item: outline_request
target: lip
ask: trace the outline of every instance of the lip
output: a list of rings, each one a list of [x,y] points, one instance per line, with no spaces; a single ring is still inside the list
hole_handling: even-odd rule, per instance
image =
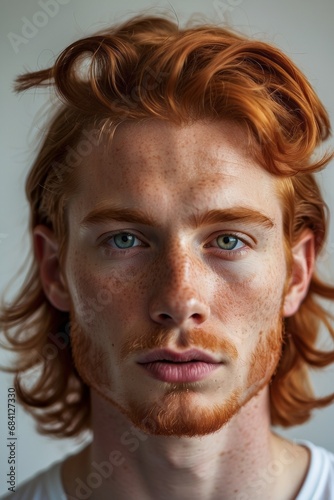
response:
[[[177,352],[167,349],[160,349],[149,353],[140,358],[138,363],[149,375],[158,380],[171,383],[194,382],[201,380],[217,369],[222,366],[223,362],[217,360],[212,356],[202,351],[196,349],[192,349],[185,352]]]
[[[214,364],[218,364],[222,361],[217,360],[211,355],[197,349],[193,349],[183,352],[179,352],[173,351],[169,349],[159,349],[146,354],[142,356],[137,362],[140,364],[142,364],[159,361],[170,361],[175,363],[180,362],[180,363],[185,362],[195,361],[197,362],[201,361],[205,363]]]

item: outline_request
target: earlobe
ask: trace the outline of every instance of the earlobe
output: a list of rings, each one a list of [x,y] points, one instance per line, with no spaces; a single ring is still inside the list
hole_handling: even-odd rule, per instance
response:
[[[62,275],[62,271],[60,267],[58,252],[59,247],[53,232],[46,225],[38,225],[33,229],[34,245],[34,250],[35,256],[39,264],[40,276],[44,292],[51,304],[56,308],[62,311],[70,311],[70,296],[64,279]]]
[[[292,249],[292,260],[293,258],[291,273],[290,283],[285,296],[283,312],[284,317],[289,317],[296,313],[307,293],[314,269],[315,261],[314,236],[313,232],[308,229],[302,235],[298,242]]]

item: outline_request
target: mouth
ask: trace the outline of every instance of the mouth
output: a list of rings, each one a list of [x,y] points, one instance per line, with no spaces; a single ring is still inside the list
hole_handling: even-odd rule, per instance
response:
[[[201,351],[193,349],[182,353],[164,349],[154,351],[140,358],[138,364],[152,377],[160,381],[172,383],[180,382],[195,382],[201,380],[217,369],[222,366],[223,362],[216,359],[213,356]]]
[[[145,355],[140,358],[137,362],[140,364],[150,363],[159,361],[165,363],[179,363],[200,362],[214,364],[220,363],[222,361],[215,359],[212,355],[196,349],[192,349],[185,352],[178,352],[167,349],[159,349]]]

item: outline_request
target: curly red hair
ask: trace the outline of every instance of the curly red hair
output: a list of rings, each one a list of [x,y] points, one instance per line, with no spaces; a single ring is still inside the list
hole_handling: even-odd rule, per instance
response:
[[[16,91],[23,91],[34,87],[53,86],[60,100],[61,104],[48,129],[43,143],[26,181],[26,193],[30,206],[30,230],[42,223],[53,230],[60,243],[60,261],[65,262],[68,237],[67,201],[75,191],[77,165],[72,156],[89,133],[107,133],[111,136],[120,122],[127,121],[141,121],[152,117],[180,124],[206,119],[212,120],[227,119],[237,122],[247,130],[256,161],[279,179],[280,194],[283,200],[285,245],[288,266],[291,248],[306,227],[314,231],[317,256],[321,252],[327,235],[327,209],[314,176],[332,157],[328,153],[315,160],[312,153],[330,134],[330,124],[326,111],[304,75],[280,50],[264,42],[256,41],[227,29],[211,24],[181,27],[164,17],[139,15],[104,32],[76,41],[64,50],[51,68],[21,75],[16,79]],[[0,324],[10,347],[19,354],[16,367],[6,369],[15,373],[15,385],[20,402],[36,417],[39,432],[62,436],[74,436],[90,428],[90,391],[76,371],[71,354],[69,314],[55,309],[47,299],[41,283],[37,261],[33,258],[24,284],[11,305],[1,305]],[[316,299],[334,300],[334,287],[323,282],[314,271],[307,296],[294,316],[285,319],[285,334],[281,360],[270,384],[271,423],[289,426],[306,422],[314,408],[324,407],[334,400],[334,394],[319,399],[314,396],[308,377],[309,367],[322,368],[334,362],[334,351],[321,351],[316,346],[321,322],[325,326],[333,342],[334,332],[331,322],[333,318]],[[38,373],[32,386],[23,383],[27,371],[38,368]]]

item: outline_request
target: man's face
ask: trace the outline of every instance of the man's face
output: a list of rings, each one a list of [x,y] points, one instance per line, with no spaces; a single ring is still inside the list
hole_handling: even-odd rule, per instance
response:
[[[217,431],[252,397],[269,382],[280,357],[282,338],[282,309],[286,271],[281,207],[275,178],[254,162],[247,146],[246,135],[235,125],[223,121],[214,123],[197,122],[193,126],[178,127],[166,122],[153,120],[145,123],[120,125],[110,143],[104,142],[83,162],[78,172],[78,191],[68,206],[69,240],[65,272],[71,298],[72,342],[74,360],[80,375],[91,388],[126,415],[136,425],[153,434],[194,436]],[[110,208],[110,219],[89,216]],[[172,357],[196,349],[187,359]],[[111,216],[114,209],[127,210],[122,214]],[[159,348],[172,351],[171,359],[166,352],[158,353]]]

